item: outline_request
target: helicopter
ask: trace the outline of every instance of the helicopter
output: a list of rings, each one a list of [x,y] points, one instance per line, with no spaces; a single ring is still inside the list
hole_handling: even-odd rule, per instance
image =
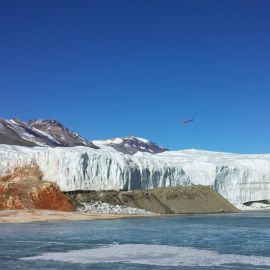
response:
[[[194,119],[186,119],[188,120],[184,120],[183,123],[184,125],[188,125],[192,123],[193,121],[194,123]]]

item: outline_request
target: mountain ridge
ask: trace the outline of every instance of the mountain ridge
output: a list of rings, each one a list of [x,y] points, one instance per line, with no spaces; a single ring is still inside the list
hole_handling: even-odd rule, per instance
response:
[[[16,145],[32,147],[35,146],[44,146],[55,147],[60,146],[64,147],[81,146],[85,146],[97,149],[99,148],[92,143],[93,142],[87,140],[70,130],[66,128],[59,122],[55,120],[33,120],[26,122],[22,121],[18,119],[9,119],[11,120],[0,119],[0,144]],[[45,131],[44,127],[47,127],[47,130]]]
[[[109,147],[124,154],[133,155],[139,152],[147,152],[153,154],[161,153],[169,150],[168,149],[146,139],[130,135],[125,137],[114,138],[106,140],[97,140],[91,141],[71,130],[67,128],[61,123],[55,119],[40,119],[30,120],[25,122],[15,118],[8,120],[0,118],[0,144],[25,146],[28,147],[40,146],[45,147],[63,147],[84,146],[96,149]]]
[[[101,148],[104,146],[108,146],[111,147],[116,150],[125,154],[133,155],[137,153],[138,152],[146,152],[150,153],[155,154],[161,153],[170,150],[166,148],[161,146],[160,146],[153,142],[146,139],[131,135],[124,137],[120,137],[104,140],[94,140],[93,143]]]

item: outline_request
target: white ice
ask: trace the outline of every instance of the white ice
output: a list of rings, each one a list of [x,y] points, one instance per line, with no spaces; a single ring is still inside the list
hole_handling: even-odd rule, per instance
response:
[[[43,254],[31,257],[20,258],[27,261],[36,260],[47,260],[59,262],[64,262],[84,264],[111,263],[140,264],[155,266],[165,266],[169,267],[176,266],[198,266],[202,267],[221,266],[236,264],[259,266],[270,266],[270,257],[250,256],[231,254],[220,254],[215,251],[185,247],[180,247],[164,245],[127,244],[120,245],[116,245],[102,246],[98,248],[78,250],[73,250],[65,252],[57,252],[43,253]]]
[[[147,189],[172,186],[199,184],[211,186],[236,206],[248,201],[254,201],[270,199],[270,154],[256,155],[249,155],[204,151],[198,150],[168,151],[160,154],[138,153],[132,156],[123,154],[107,146],[100,149],[94,149],[82,146],[66,148],[62,147],[50,148],[34,147],[34,148],[14,146],[0,145],[0,176],[10,172],[17,166],[22,166],[34,161],[38,164],[44,175],[44,180],[56,182],[63,191],[82,190],[110,190],[133,189]]]

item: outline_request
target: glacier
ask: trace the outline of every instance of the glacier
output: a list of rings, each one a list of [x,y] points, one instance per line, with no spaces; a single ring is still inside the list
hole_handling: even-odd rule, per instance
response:
[[[145,152],[138,152],[134,155],[123,154],[108,146],[103,146],[100,150],[82,146],[70,147],[29,147],[6,145],[0,145],[0,177],[9,173],[17,167],[36,163],[42,171],[44,180],[57,183],[62,191],[89,190],[116,190],[147,189],[183,185],[206,185],[212,187],[229,201],[236,206],[245,202],[270,199],[270,154],[239,154],[205,151],[192,149],[177,151],[168,151],[157,154],[152,154]]]

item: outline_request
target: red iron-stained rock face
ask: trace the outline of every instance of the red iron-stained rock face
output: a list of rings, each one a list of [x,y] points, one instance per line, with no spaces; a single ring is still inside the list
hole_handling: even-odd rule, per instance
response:
[[[75,207],[67,196],[62,193],[57,185],[49,182],[42,181],[42,174],[36,164],[32,164],[32,165],[21,168],[15,169],[13,173],[2,177],[0,177],[0,210],[9,209],[9,210],[28,209],[46,209],[51,210],[70,211],[74,211]]]
[[[31,200],[32,201],[35,208],[42,209],[58,210],[65,211],[75,211],[74,207],[71,203],[67,196],[62,193],[59,189],[57,185],[49,183],[47,183],[34,189],[33,187],[33,191],[29,192],[28,195]]]

